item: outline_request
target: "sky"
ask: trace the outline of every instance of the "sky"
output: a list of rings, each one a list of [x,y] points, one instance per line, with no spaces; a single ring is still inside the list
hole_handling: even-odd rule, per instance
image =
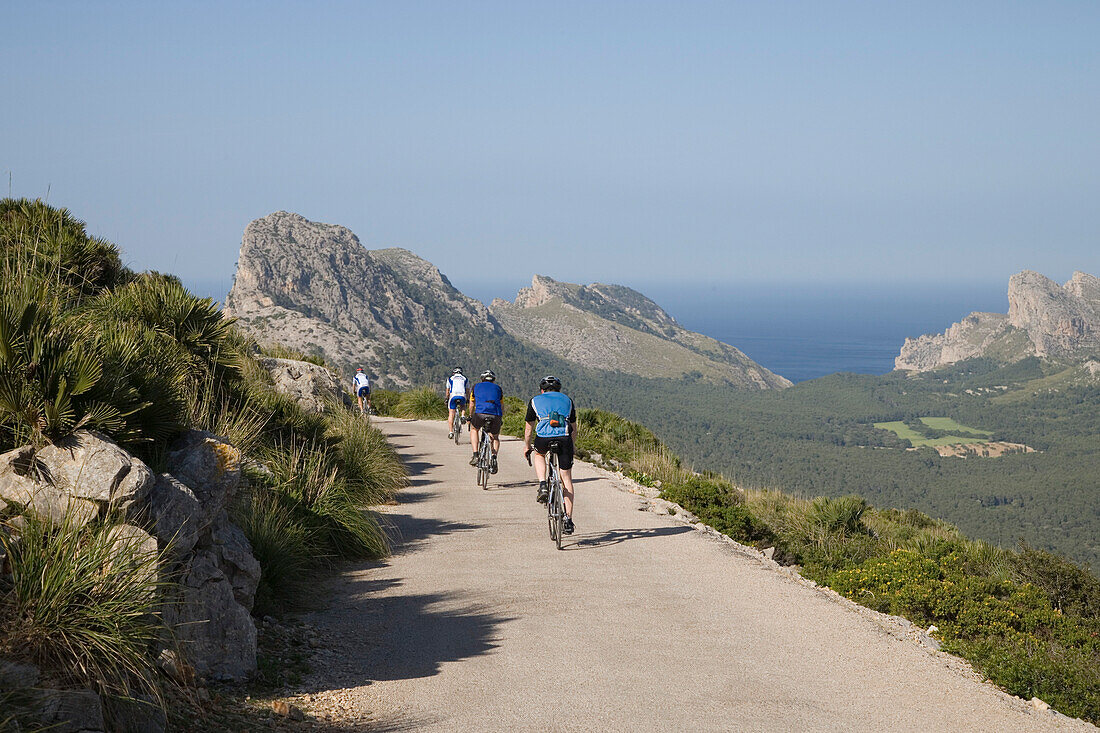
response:
[[[536,271],[563,280],[671,288],[736,283],[765,288],[772,284],[1005,284],[1011,273],[1032,268],[1063,282],[1076,270],[1100,273],[1100,2],[407,2],[394,2],[6,3],[0,24],[0,173],[14,196],[43,197],[87,221],[91,232],[119,244],[132,268],[174,272],[201,291],[228,287],[246,224],[279,209],[353,229],[367,247],[403,246],[432,261],[462,289],[511,297]]]

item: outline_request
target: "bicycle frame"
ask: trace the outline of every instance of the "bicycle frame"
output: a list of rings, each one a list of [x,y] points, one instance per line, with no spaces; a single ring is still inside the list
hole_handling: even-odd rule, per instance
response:
[[[561,550],[565,512],[563,487],[558,460],[560,445],[552,442],[546,456],[547,468],[547,478],[549,493],[547,504],[549,532],[552,540],[556,543],[557,549]]]
[[[488,478],[490,474],[491,446],[491,437],[487,426],[483,426],[480,431],[477,468],[478,468],[477,482],[483,489],[487,489]]]

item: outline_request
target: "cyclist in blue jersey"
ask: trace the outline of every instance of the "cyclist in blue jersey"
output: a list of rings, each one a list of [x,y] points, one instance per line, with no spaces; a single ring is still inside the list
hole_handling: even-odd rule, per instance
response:
[[[546,455],[551,441],[558,441],[562,447],[559,457],[559,466],[562,480],[565,514],[563,529],[564,534],[572,534],[575,529],[572,517],[574,493],[571,471],[574,460],[574,436],[576,432],[576,410],[572,400],[561,392],[561,382],[556,376],[546,376],[540,382],[540,394],[533,397],[526,408],[524,441],[526,454],[530,456],[539,481],[537,499],[540,503],[548,501]]]
[[[449,413],[448,422],[449,438],[454,439],[454,422],[456,418],[456,411],[461,412],[468,402],[469,393],[468,380],[464,375],[461,367],[455,367],[447,383],[448,407]]]
[[[497,455],[500,445],[499,437],[503,418],[503,392],[500,386],[495,383],[496,375],[489,368],[480,375],[482,381],[473,386],[472,393],[470,428],[471,445],[473,449],[473,455],[470,461],[470,466],[476,466],[478,459],[479,433],[482,428],[488,430],[491,437],[491,449],[490,474],[496,474],[498,468]]]

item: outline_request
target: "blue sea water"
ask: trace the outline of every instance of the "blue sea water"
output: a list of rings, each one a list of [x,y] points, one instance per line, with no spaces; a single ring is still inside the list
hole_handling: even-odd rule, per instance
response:
[[[905,338],[942,331],[973,311],[1007,312],[1006,284],[985,283],[827,284],[770,286],[737,284],[673,287],[657,283],[637,288],[663,307],[685,327],[738,347],[754,360],[795,383],[838,372],[881,374],[890,372]]]

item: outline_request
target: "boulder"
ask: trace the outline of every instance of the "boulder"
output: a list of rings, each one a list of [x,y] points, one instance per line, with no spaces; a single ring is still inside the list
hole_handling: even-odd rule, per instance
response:
[[[90,690],[65,690],[47,689],[39,691],[38,717],[51,733],[97,733],[105,730],[102,704],[98,694]]]
[[[38,469],[46,481],[56,488],[74,497],[120,506],[129,506],[142,500],[153,485],[154,475],[143,462],[134,458],[105,435],[93,430],[81,430],[39,451],[35,457]]]
[[[113,549],[113,554],[138,563],[149,562],[148,567],[142,568],[143,580],[149,585],[149,593],[155,593],[158,585],[158,567],[155,561],[158,550],[158,542],[154,537],[141,528],[126,524],[121,524],[112,527],[108,532],[108,537]]]
[[[203,509],[197,497],[190,489],[170,474],[160,474],[156,479],[148,497],[146,509],[151,528],[161,550],[169,549],[172,557],[183,558],[196,546],[203,521]]]
[[[255,594],[260,578],[261,570],[259,562],[254,557],[250,543],[242,530],[230,522],[226,513],[222,512],[210,528],[208,549],[215,555],[219,567],[229,581],[236,599],[240,604],[250,611],[254,605]]]
[[[338,376],[328,369],[308,362],[270,357],[261,357],[258,361],[271,377],[276,391],[294,397],[306,412],[320,413],[324,411],[327,403],[332,401],[349,405],[351,401],[343,387]]]
[[[59,523],[67,518],[81,527],[99,516],[99,508],[96,503],[84,499],[74,498],[62,491],[13,472],[1,472],[0,477],[0,498],[9,504],[16,504],[37,515],[46,518],[55,523]]]
[[[256,670],[256,630],[248,610],[236,600],[232,586],[218,565],[218,558],[211,552],[198,550],[183,569],[179,601],[168,607],[165,614],[166,620],[176,631],[176,637],[181,651],[198,674],[217,680],[242,680]]]
[[[38,683],[40,675],[39,669],[34,665],[18,663],[10,660],[0,659],[0,689],[19,689],[32,687]]]
[[[107,715],[110,722],[110,730],[116,733],[164,733],[167,729],[167,720],[165,712],[150,696],[140,696],[132,699],[114,699],[106,701]]]
[[[210,524],[226,506],[240,484],[241,472],[241,452],[223,439],[208,432],[192,430],[185,434],[174,444],[167,457],[168,472],[192,490],[202,506],[203,525]]]

